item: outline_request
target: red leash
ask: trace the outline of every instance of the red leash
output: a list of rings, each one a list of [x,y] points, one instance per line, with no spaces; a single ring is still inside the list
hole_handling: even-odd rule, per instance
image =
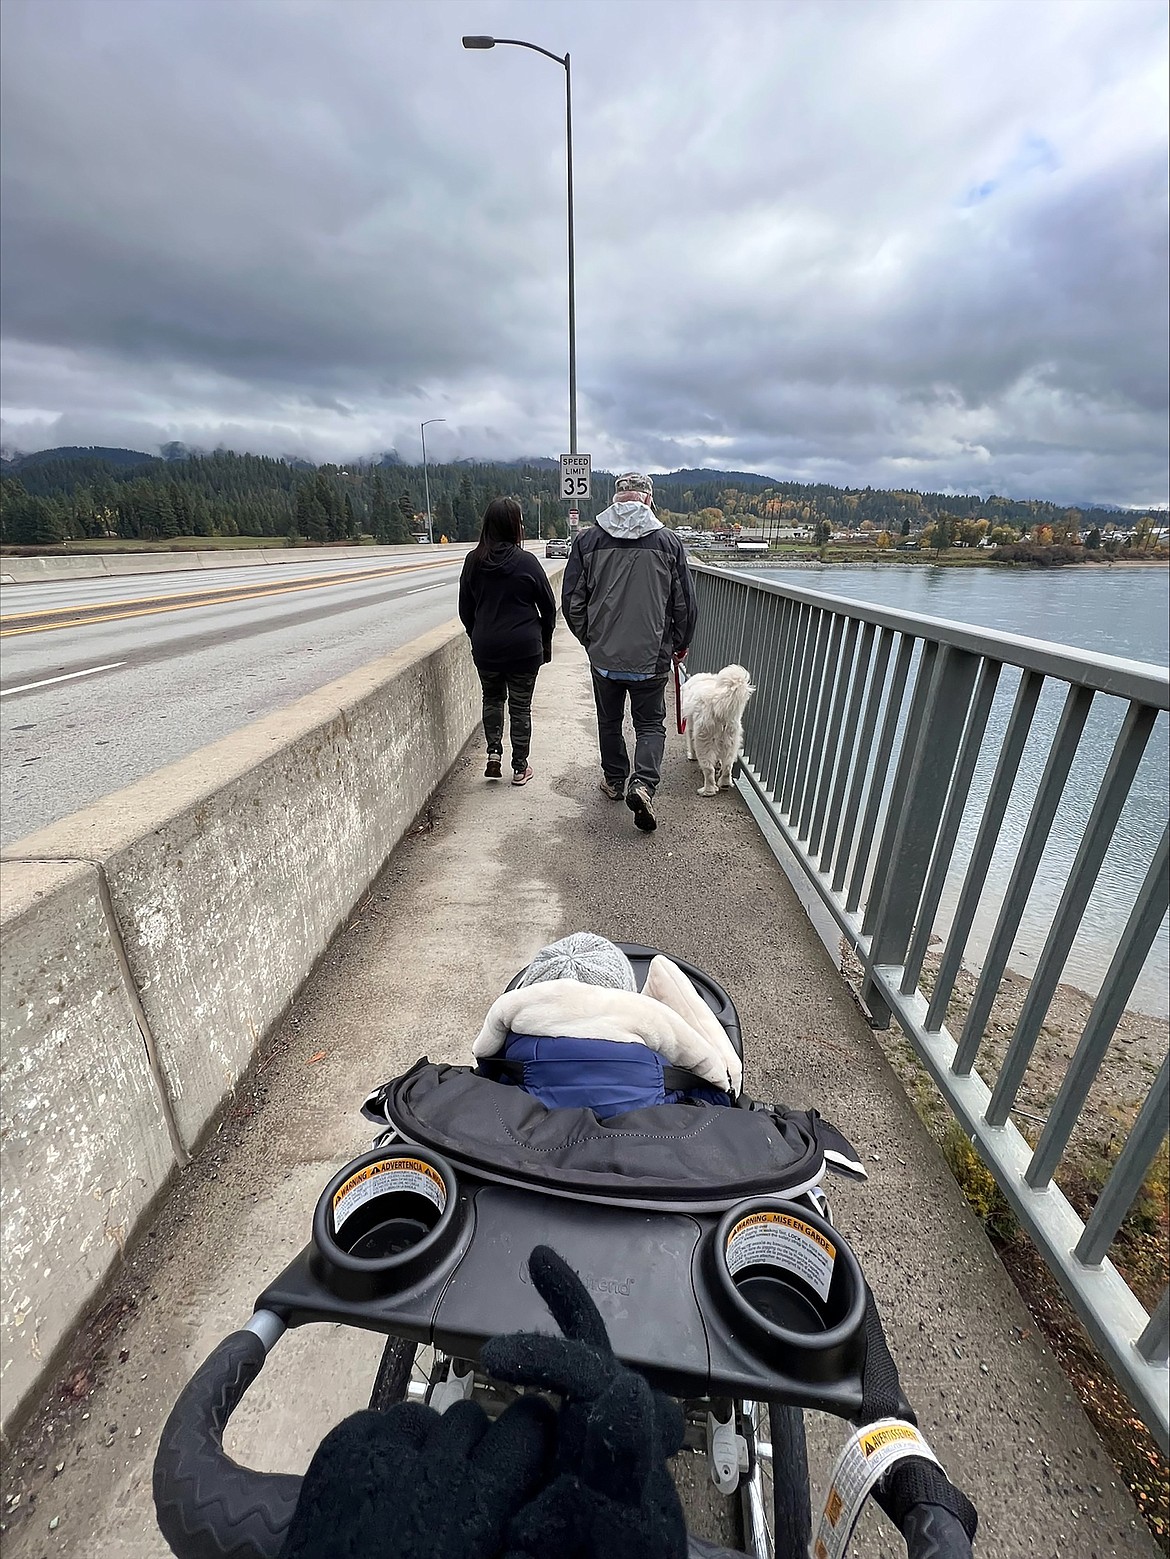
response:
[[[676,699],[676,720],[677,730],[680,735],[685,734],[686,728],[686,720],[683,715],[682,708],[682,687],[685,683],[686,674],[681,662],[676,662],[674,666],[674,684]]]

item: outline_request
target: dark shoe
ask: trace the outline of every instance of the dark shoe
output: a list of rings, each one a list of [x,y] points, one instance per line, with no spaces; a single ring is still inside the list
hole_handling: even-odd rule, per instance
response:
[[[530,766],[526,765],[523,769],[513,771],[511,782],[513,786],[523,786],[533,777],[534,771]]]
[[[618,783],[610,782],[607,778],[603,777],[600,783],[600,789],[607,798],[613,800],[621,800],[624,795],[624,785]]]
[[[484,773],[484,778],[495,779],[502,779],[502,755],[489,753]]]
[[[635,825],[643,832],[650,832],[656,829],[657,823],[653,808],[653,799],[647,787],[638,781],[629,786],[625,797],[627,805],[634,814]]]

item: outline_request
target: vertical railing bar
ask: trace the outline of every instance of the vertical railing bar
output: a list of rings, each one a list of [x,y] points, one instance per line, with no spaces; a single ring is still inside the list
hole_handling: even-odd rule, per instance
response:
[[[919,747],[925,714],[930,702],[930,694],[940,650],[938,642],[924,639],[914,690],[912,694],[891,789],[892,800],[884,819],[863,920],[863,934],[872,934],[884,893],[886,880],[902,820],[902,812]]]
[[[988,1123],[998,1128],[1007,1119],[1030,1060],[1043,1022],[1078,930],[1158,715],[1150,705],[1130,704],[1095,799],[1089,819],[1029,987],[986,1112]]]
[[[1165,1365],[1170,1357],[1170,1287],[1163,1291],[1154,1313],[1136,1343],[1139,1354],[1150,1364]]]
[[[765,592],[752,590],[748,598],[747,623],[745,642],[746,655],[739,663],[751,671],[759,662],[759,646],[764,603],[769,599]],[[749,733],[753,734],[759,706],[753,707],[754,699],[745,710],[743,721],[746,752]]]
[[[770,628],[768,647],[770,666],[768,689],[764,704],[765,718],[758,747],[759,753],[757,767],[762,776],[766,776],[774,762],[777,722],[785,671],[785,647],[790,619],[794,610],[794,603],[781,597],[772,597],[769,616]]]
[[[1170,887],[1170,826],[1166,827],[1154,855],[1057,1096],[1049,1109],[1048,1118],[1024,1177],[1032,1188],[1042,1190],[1048,1186],[1107,1052],[1130,995],[1166,913],[1167,892]]]
[[[821,615],[817,608],[806,604],[802,606],[802,618],[797,629],[791,684],[785,718],[782,759],[778,767],[774,792],[778,804],[782,804],[783,795],[796,761],[795,756],[803,713],[804,702],[807,697],[814,648]]]
[[[732,579],[724,572],[720,581],[722,600],[720,612],[720,634],[716,636],[712,658],[707,670],[714,671],[726,660],[731,658],[731,646],[738,631],[737,597]]]
[[[900,989],[903,994],[911,994],[917,985],[950,866],[999,679],[1002,663],[984,659],[963,742],[923,892],[915,929],[906,958]]]
[[[754,590],[748,582],[736,579],[736,586],[741,595],[740,630],[736,648],[729,661],[722,664],[732,663],[743,664],[746,643],[748,638],[750,605],[756,601],[761,593]]]
[[[1087,1266],[1098,1266],[1104,1258],[1122,1222],[1127,1215],[1166,1134],[1167,1106],[1170,1101],[1170,1056],[1167,1056],[1102,1190],[1075,1250],[1076,1258]]]
[[[715,609],[711,640],[706,648],[706,654],[703,665],[700,669],[712,669],[722,657],[723,646],[730,634],[733,617],[730,589],[730,584],[726,576],[721,574],[714,582]]]
[[[873,657],[873,648],[876,632],[874,624],[858,624],[861,631],[852,670],[849,699],[834,757],[834,775],[831,792],[827,785],[821,790],[826,802],[824,817],[814,820],[818,835],[820,856],[817,869],[823,874],[829,870],[841,828],[842,810],[846,789],[857,752],[857,732]]]
[[[1020,683],[949,932],[943,950],[933,992],[924,1023],[927,1032],[937,1032],[942,1026],[995,849],[1044,682],[1043,674],[1027,672]]]
[[[846,905],[846,913],[855,913],[860,903],[869,862],[869,854],[882,804],[884,787],[916,641],[910,635],[902,635],[889,692],[880,740],[869,784],[869,789]]]
[[[796,606],[788,657],[787,677],[784,706],[778,726],[776,760],[770,787],[778,806],[780,803],[784,781],[790,762],[803,673],[807,663],[808,642],[815,617],[815,610],[803,602]]]
[[[943,646],[938,654],[930,694],[912,742],[908,729],[907,746],[913,748],[905,785],[896,787],[898,817],[891,812],[894,840],[883,881],[879,909],[874,917],[869,961],[875,964],[900,964],[904,961],[921,898],[940,821],[951,786],[981,657],[951,646]]]
[[[1048,756],[978,982],[951,1066],[956,1075],[968,1076],[976,1058],[1028,898],[1093,701],[1093,690],[1074,684],[1069,689],[1056,734]]]
[[[777,771],[783,715],[792,675],[792,651],[799,608],[790,598],[783,598],[778,630],[776,691],[774,698],[769,699],[768,724],[760,768],[761,775],[768,790],[772,790]]]
[[[886,692],[886,673],[895,637],[893,630],[882,627],[878,635],[876,652],[870,672],[869,692],[859,737],[855,748],[849,792],[839,830],[839,841],[832,885],[833,893],[840,894],[844,887],[850,857],[855,843],[854,834],[882,700]]]
[[[826,735],[832,708],[836,699],[842,659],[842,642],[847,619],[834,614],[826,655],[816,716],[800,793],[798,835],[808,837],[811,817],[826,748]]]
[[[707,649],[707,645],[714,633],[714,625],[717,620],[716,604],[717,600],[717,582],[707,575],[697,575],[694,580],[699,606],[698,623],[692,653],[700,668],[703,664]]]
[[[850,693],[857,661],[857,646],[862,625],[858,619],[850,619],[847,625],[844,643],[838,665],[833,705],[823,749],[822,767],[816,788],[815,803],[809,836],[809,856],[815,858],[820,852],[830,796],[838,766],[844,771],[846,765],[841,742],[841,734],[847,708],[851,707]]]
[[[783,603],[769,593],[757,591],[758,609],[756,628],[750,651],[751,661],[747,668],[756,690],[745,711],[743,750],[758,773],[763,769],[766,756],[763,734],[769,722],[769,708],[774,691],[777,651],[775,625]]]
[[[797,671],[805,629],[805,619],[808,609],[803,603],[789,602],[789,614],[782,654],[782,672],[780,696],[770,743],[772,758],[766,777],[767,787],[778,803],[783,774],[788,759],[790,716],[798,678]]]
[[[800,683],[781,798],[781,812],[790,818],[795,810],[795,797],[807,749],[808,734],[815,709],[815,697],[823,665],[831,614],[816,607],[806,635],[805,664],[799,669]],[[811,645],[812,655],[807,653]]]

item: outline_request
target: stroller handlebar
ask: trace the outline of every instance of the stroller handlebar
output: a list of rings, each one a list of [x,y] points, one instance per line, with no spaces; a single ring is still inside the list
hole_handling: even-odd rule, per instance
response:
[[[279,1559],[301,1490],[302,1479],[297,1475],[264,1473],[238,1465],[223,1449],[223,1436],[231,1416],[263,1367],[268,1353],[285,1329],[277,1315],[261,1309],[244,1328],[224,1337],[196,1372],[178,1398],[164,1428],[154,1463],[153,1492],[159,1528],[177,1559]],[[909,1505],[898,1521],[910,1559],[971,1559],[972,1548],[963,1526],[952,1512],[934,1504]],[[691,1542],[691,1559],[706,1555],[734,1559],[729,1550],[712,1548],[696,1539]]]
[[[258,1472],[238,1465],[223,1451],[223,1434],[232,1413],[262,1368],[270,1345],[256,1329],[243,1329],[223,1339],[196,1372],[179,1397],[165,1425],[154,1464],[153,1491],[159,1528],[178,1559],[279,1559],[300,1493],[302,1480],[299,1476]]]

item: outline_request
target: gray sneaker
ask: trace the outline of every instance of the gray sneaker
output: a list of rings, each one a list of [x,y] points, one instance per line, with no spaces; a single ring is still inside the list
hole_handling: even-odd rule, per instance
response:
[[[653,799],[648,789],[643,783],[634,781],[628,788],[625,799],[627,805],[634,814],[635,825],[643,832],[650,832],[656,829],[657,823],[653,807]]]

